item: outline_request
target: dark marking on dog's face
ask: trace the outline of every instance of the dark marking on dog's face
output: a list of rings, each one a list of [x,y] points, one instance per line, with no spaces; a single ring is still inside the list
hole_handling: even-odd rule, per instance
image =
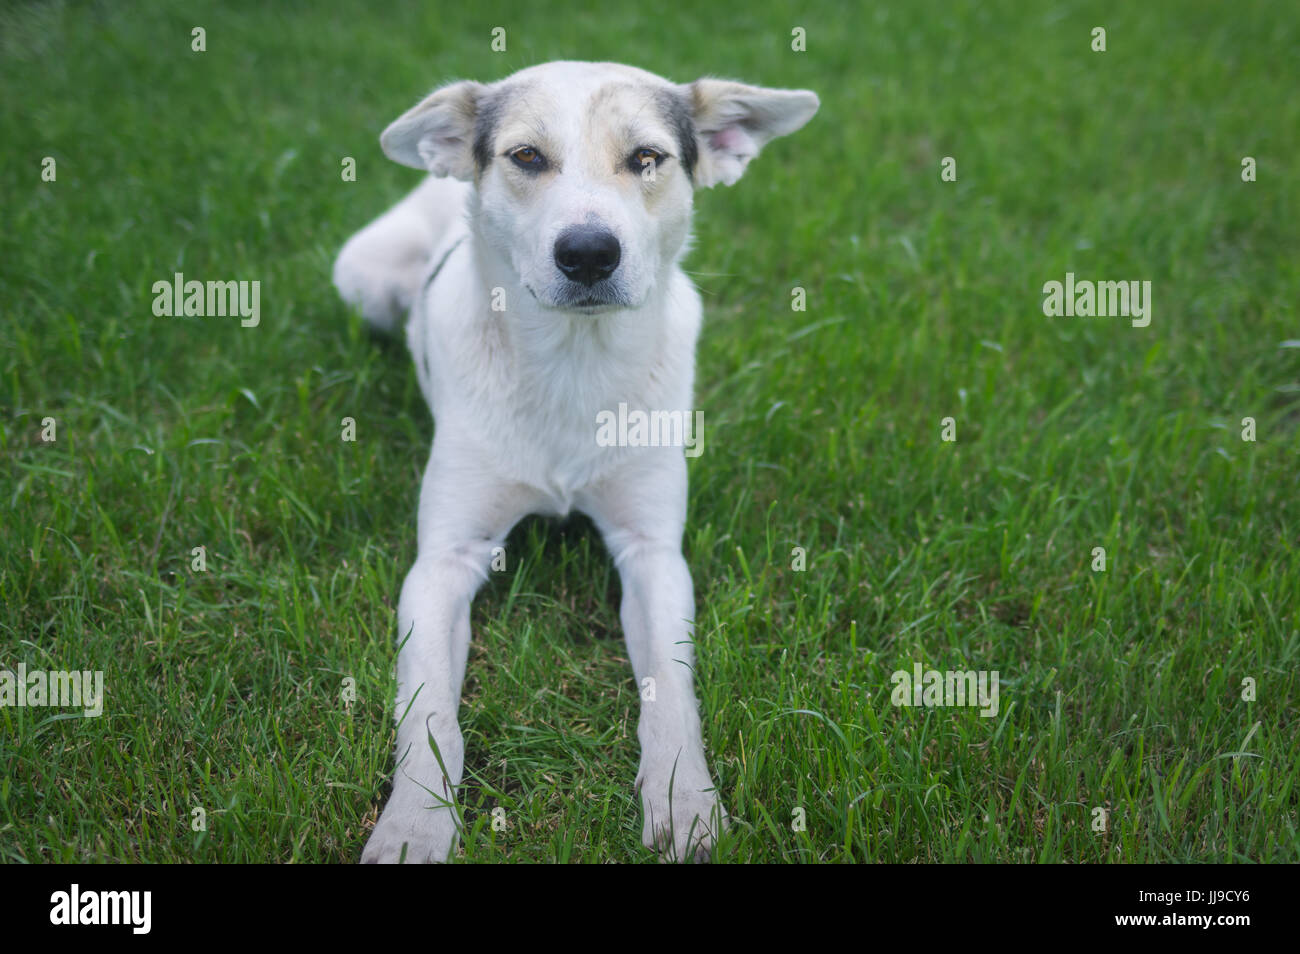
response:
[[[695,169],[699,158],[695,127],[691,117],[691,108],[686,96],[674,89],[664,89],[657,92],[656,97],[665,119],[673,131],[682,165],[688,176],[693,182]]]
[[[500,121],[504,106],[511,94],[511,86],[492,87],[479,98],[475,121],[473,152],[476,169],[480,176],[492,160],[493,139]]]

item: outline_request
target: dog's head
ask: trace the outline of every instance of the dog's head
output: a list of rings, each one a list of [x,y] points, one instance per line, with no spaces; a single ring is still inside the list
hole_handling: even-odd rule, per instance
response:
[[[687,247],[694,188],[734,183],[768,140],[799,130],[815,113],[820,103],[814,92],[760,88],[712,78],[678,86],[643,70],[610,63],[556,62],[529,68],[491,85],[463,81],[442,87],[390,125],[380,139],[386,155],[403,164],[474,182],[478,188],[472,215],[478,232],[515,272],[521,285],[544,307],[591,313],[642,305]]]

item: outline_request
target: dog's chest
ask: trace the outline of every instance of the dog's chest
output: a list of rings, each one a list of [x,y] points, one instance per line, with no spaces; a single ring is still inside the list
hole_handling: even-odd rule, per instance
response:
[[[497,478],[525,485],[536,494],[538,511],[568,514],[577,493],[616,472],[639,448],[605,438],[601,421],[618,414],[620,406],[649,410],[686,404],[690,396],[690,364],[674,373],[665,367],[660,352],[648,343],[643,349],[611,349],[586,338],[526,342],[528,349],[487,325],[477,335],[434,346],[436,364],[432,374],[432,403],[437,429],[456,434],[456,441],[474,445],[476,459]]]
[[[663,402],[643,368],[624,368],[596,365],[579,360],[558,361],[551,375],[526,374],[517,379],[502,411],[502,425],[513,432],[502,448],[517,448],[518,453],[504,453],[502,463],[514,476],[545,494],[550,508],[561,515],[568,512],[575,494],[614,472],[628,458],[629,447],[600,440],[600,421],[620,405],[655,406]]]

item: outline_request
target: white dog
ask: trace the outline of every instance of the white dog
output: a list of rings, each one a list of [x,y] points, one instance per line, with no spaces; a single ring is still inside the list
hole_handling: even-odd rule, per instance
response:
[[[398,607],[397,765],[391,796],[362,854],[365,862],[447,861],[460,833],[452,798],[462,776],[464,747],[457,716],[468,651],[471,601],[512,526],[527,514],[585,512],[599,528],[622,579],[621,617],[638,687],[644,687],[638,731],[642,751],[637,782],[644,808],[643,842],[669,859],[706,859],[726,819],[707,766],[693,685],[692,630],[695,613],[692,580],[680,550],[687,503],[687,472],[683,449],[644,441],[597,441],[597,421],[622,406],[648,414],[690,409],[701,298],[679,266],[689,241],[694,188],[734,183],[764,144],[804,126],[820,106],[813,92],[766,89],[711,78],[681,86],[639,69],[608,63],[556,62],[529,68],[491,85],[465,81],[443,86],[391,124],[380,139],[389,158],[433,174],[403,201],[350,239],[334,264],[334,284],[373,325],[394,330],[409,312],[406,329],[420,387],[435,416],[436,432],[419,496],[418,558],[406,577]]]

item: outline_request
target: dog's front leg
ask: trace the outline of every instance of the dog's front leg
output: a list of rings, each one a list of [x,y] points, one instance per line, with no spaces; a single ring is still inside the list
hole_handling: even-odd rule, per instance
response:
[[[391,794],[362,854],[363,863],[395,863],[403,859],[413,862],[445,862],[456,844],[458,823],[453,803],[455,790],[462,777],[464,747],[457,716],[469,642],[469,610],[472,597],[482,579],[463,554],[450,550],[420,556],[409,572],[403,586],[398,609],[398,639],[406,639],[397,659],[397,761]]]
[[[455,846],[460,831],[453,797],[463,775],[464,745],[457,717],[470,640],[470,606],[474,594],[485,578],[494,546],[498,545],[516,519],[510,492],[480,475],[452,474],[438,465],[436,449],[421,487],[418,558],[405,579],[398,606],[398,640],[402,643],[397,664],[397,763],[390,797],[363,851],[362,863],[446,862]]]
[[[692,636],[695,612],[692,578],[680,549],[686,506],[685,462],[679,458],[672,464],[649,468],[637,477],[611,482],[588,503],[587,509],[601,530],[619,571],[623,589],[621,620],[641,700],[638,734],[642,752],[637,781],[644,812],[642,841],[669,861],[708,860],[716,837],[727,824],[727,815],[719,800],[706,761],[694,688]]]
[[[642,701],[638,735],[642,750],[637,782],[644,808],[643,844],[658,849],[668,861],[708,860],[715,839],[726,819],[706,762],[693,682],[693,637],[694,605],[691,576],[679,548],[648,541],[630,546],[617,562],[623,587],[621,618]]]

